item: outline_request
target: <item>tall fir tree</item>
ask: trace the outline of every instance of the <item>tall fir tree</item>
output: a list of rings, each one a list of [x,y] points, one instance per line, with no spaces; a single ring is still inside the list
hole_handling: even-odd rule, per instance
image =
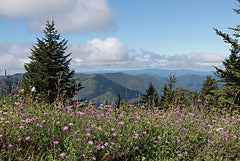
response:
[[[212,101],[210,102],[214,101],[215,97],[214,92],[215,91],[218,89],[217,81],[213,78],[211,77],[213,76],[210,75],[206,76],[206,80],[204,80],[203,87],[201,89],[201,93],[200,95],[201,99],[207,100],[208,101]]]
[[[225,59],[223,63],[225,69],[220,69],[222,68],[215,67],[216,71],[215,74],[220,78],[220,82],[224,82],[223,86],[222,84],[222,89],[220,90],[215,91],[215,94],[219,96],[218,102],[219,102],[222,107],[240,107],[240,57],[239,53],[240,49],[239,39],[240,35],[239,33],[240,29],[240,25],[238,25],[234,28],[228,28],[230,29],[234,32],[232,36],[231,36],[216,29],[213,30],[215,30],[217,35],[221,36],[225,42],[231,45],[230,54],[229,58]],[[235,9],[233,10],[237,13],[235,14],[240,14],[240,9]],[[239,2],[240,4],[240,0],[236,0]]]
[[[177,80],[176,75],[171,75],[170,73],[169,77],[168,84],[165,84],[165,85],[162,91],[163,93],[163,94],[160,98],[160,105],[165,108],[167,108],[175,104],[175,100],[176,100],[175,96],[176,92],[175,88],[175,84]]]
[[[62,99],[70,99],[82,88],[81,83],[76,82],[79,80],[73,78],[75,71],[70,69],[70,65],[71,59],[70,57],[71,53],[65,54],[67,47],[67,39],[62,39],[56,28],[55,30],[55,24],[53,20],[51,23],[47,20],[46,26],[44,32],[45,37],[42,39],[37,38],[37,42],[31,50],[30,62],[24,65],[26,71],[25,76],[23,80],[23,89],[27,92],[32,89],[33,93],[36,88],[35,95],[41,100],[49,102],[47,103],[52,103],[56,100]]]
[[[143,103],[148,106],[150,107],[154,106],[158,106],[159,97],[157,92],[154,87],[152,83],[150,83],[148,89],[146,90],[146,94],[142,96]]]

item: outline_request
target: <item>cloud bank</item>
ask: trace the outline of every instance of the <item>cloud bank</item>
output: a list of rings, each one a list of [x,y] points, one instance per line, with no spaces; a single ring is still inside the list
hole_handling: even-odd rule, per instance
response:
[[[151,68],[160,69],[188,69],[193,70],[206,71],[213,70],[212,65],[220,67],[222,65],[222,61],[226,58],[218,54],[211,54],[207,53],[203,54],[197,53],[191,53],[184,55],[175,55],[169,56],[163,55],[142,49],[137,51],[128,49],[128,47],[116,37],[108,37],[104,40],[96,39],[89,40],[82,44],[69,44],[67,51],[67,53],[72,53],[71,58],[72,56],[71,68],[75,69],[76,72],[89,72],[105,70],[116,71],[121,70],[144,69],[153,69]],[[12,43],[4,43],[0,45],[0,70],[20,70],[24,71],[24,64],[30,61],[27,57],[31,54],[30,51],[31,45]]]
[[[5,70],[11,71],[15,73],[16,72],[22,72],[24,68],[24,64],[27,62],[29,62],[28,56],[30,52],[30,50],[29,45],[25,44],[9,43],[2,43],[4,44],[0,44],[0,71],[2,72]]]
[[[40,0],[1,0],[0,11],[0,16],[2,16],[14,20],[29,19],[29,26],[32,31],[42,31],[42,30],[47,19],[54,19],[58,25],[58,29],[64,33],[69,33],[92,32],[96,32],[109,30],[114,25],[113,18],[113,12],[110,8],[107,0]]]

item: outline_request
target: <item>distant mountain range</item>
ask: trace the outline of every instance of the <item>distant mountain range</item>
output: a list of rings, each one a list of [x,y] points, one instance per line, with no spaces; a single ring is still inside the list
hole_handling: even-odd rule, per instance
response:
[[[95,101],[99,103],[105,103],[107,100],[111,105],[115,101],[119,93],[120,93],[123,99],[127,98],[128,99],[136,99],[143,95],[151,82],[161,96],[163,87],[167,83],[168,77],[170,73],[175,74],[177,78],[176,87],[182,88],[193,92],[200,91],[204,81],[207,75],[212,74],[209,72],[200,72],[187,70],[171,71],[163,70],[145,69],[147,70],[125,71],[121,72],[105,73],[96,73],[88,74],[76,73],[74,78],[80,78],[80,81],[84,87],[76,97],[78,99],[86,99],[91,101]],[[2,76],[0,78],[0,90],[2,91],[6,85],[6,77]],[[11,80],[18,82],[20,82],[21,78],[21,74],[15,74],[11,76]]]

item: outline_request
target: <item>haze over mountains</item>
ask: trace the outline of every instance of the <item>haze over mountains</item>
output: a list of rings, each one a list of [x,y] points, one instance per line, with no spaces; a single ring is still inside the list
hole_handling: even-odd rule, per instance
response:
[[[187,70],[181,70],[173,71],[167,70],[149,69],[144,70],[137,70],[118,72],[105,73],[108,71],[104,71],[97,73],[76,73],[74,77],[76,78],[80,78],[80,81],[84,87],[76,97],[78,99],[85,99],[98,102],[105,103],[107,100],[111,105],[115,100],[119,93],[120,93],[123,99],[134,99],[138,98],[143,95],[151,82],[158,92],[160,96],[163,88],[167,82],[169,74],[176,74],[177,80],[176,87],[188,90],[193,92],[200,91],[204,81],[207,75],[214,75],[210,72],[203,72]],[[21,74],[15,74],[10,77],[12,81],[20,82]],[[0,80],[1,86],[1,92],[6,85],[6,77],[1,76]]]

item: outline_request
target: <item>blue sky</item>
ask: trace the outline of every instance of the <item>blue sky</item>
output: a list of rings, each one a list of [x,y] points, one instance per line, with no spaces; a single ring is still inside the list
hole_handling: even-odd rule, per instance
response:
[[[238,25],[239,17],[233,12],[232,8],[238,8],[239,3],[235,0],[167,0],[74,0],[0,0],[0,68],[2,71],[7,70],[13,72],[24,71],[23,64],[29,62],[30,48],[36,42],[36,38],[43,38],[42,31],[47,19],[54,19],[57,28],[64,38],[68,39],[68,52],[72,52],[72,67],[76,72],[80,72],[104,70],[111,70],[115,71],[119,70],[140,69],[154,68],[161,69],[188,69],[206,71],[213,70],[212,65],[221,66],[221,62],[230,54],[229,49],[229,45],[225,44],[220,37],[215,34],[214,27],[228,33],[232,32],[227,28]]]

